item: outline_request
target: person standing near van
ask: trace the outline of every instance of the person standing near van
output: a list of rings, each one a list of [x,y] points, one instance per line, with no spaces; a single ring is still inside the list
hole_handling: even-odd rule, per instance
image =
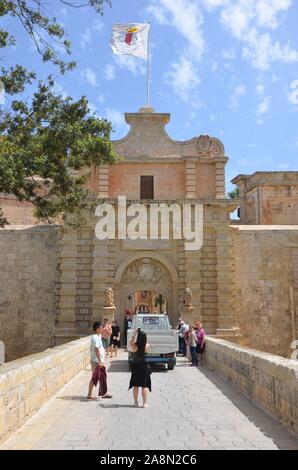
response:
[[[138,398],[139,392],[139,388],[143,389],[142,390],[143,407],[146,408],[148,407],[148,400],[149,390],[151,393],[151,371],[147,362],[146,357],[146,353],[150,345],[147,342],[147,336],[145,332],[140,329],[137,329],[132,337],[130,344],[133,355],[133,361],[131,364],[131,370],[132,372],[129,387],[129,389],[133,388],[134,405],[138,407],[139,405]]]

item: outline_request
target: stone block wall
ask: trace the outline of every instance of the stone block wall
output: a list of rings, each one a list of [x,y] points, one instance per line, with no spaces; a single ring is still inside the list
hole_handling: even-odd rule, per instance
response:
[[[14,195],[10,194],[0,193],[0,206],[6,219],[12,224],[24,224],[37,225],[40,223],[34,216],[34,207],[31,203],[23,201],[18,201]]]
[[[240,218],[241,224],[278,225],[293,225],[298,223],[298,171],[282,171],[280,172],[256,172],[251,175],[238,175],[231,181],[238,186],[240,191],[239,199],[240,207]]]
[[[33,355],[22,358],[0,366],[0,442],[8,438],[10,434],[20,427],[31,415],[38,411],[43,404],[52,396],[56,393],[70,380],[86,367],[89,362],[90,337],[86,337]]]
[[[56,287],[58,271],[58,226],[41,226],[31,227],[9,226],[5,229],[0,230],[0,324],[0,340],[4,342],[6,354],[5,360],[9,361],[32,353],[41,351],[53,345],[54,332],[56,315]]]
[[[229,342],[209,337],[206,344],[206,358],[208,366],[222,374],[224,378],[239,388],[239,390],[249,397],[271,415],[287,427],[292,431],[298,434],[298,362],[273,355],[252,350],[248,348],[239,346]]]
[[[234,243],[235,283],[235,309],[243,338],[243,344],[256,349],[287,357],[291,354],[291,342],[298,338],[298,286],[297,282],[298,262],[298,227],[292,226],[231,226]]]

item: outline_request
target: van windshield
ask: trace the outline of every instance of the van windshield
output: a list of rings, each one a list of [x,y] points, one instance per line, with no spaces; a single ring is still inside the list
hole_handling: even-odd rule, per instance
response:
[[[142,317],[136,316],[135,322],[136,328],[140,328],[144,330],[167,330],[169,329],[169,325],[168,318],[166,317],[161,317],[153,316],[147,315],[149,316],[144,316]]]

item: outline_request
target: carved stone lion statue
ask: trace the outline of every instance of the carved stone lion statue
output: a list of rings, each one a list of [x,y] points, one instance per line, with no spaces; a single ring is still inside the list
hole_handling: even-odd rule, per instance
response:
[[[104,295],[105,293],[105,307],[114,307],[114,293],[112,288],[111,287],[107,287],[105,290]]]
[[[184,292],[183,301],[183,305],[186,307],[192,307],[192,292],[190,288],[186,288]]]

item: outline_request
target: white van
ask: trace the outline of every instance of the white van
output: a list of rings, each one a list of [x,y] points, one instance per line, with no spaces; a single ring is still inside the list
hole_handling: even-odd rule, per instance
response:
[[[147,314],[138,314],[133,316],[131,329],[128,330],[127,335],[127,339],[129,358],[128,357],[129,362],[133,362],[133,357],[130,344],[131,339],[135,331],[139,328],[146,332],[148,342],[150,346],[146,357],[149,363],[166,363],[169,370],[173,370],[176,363],[176,353],[178,350],[178,333],[176,330],[172,329],[167,315],[145,313]]]

